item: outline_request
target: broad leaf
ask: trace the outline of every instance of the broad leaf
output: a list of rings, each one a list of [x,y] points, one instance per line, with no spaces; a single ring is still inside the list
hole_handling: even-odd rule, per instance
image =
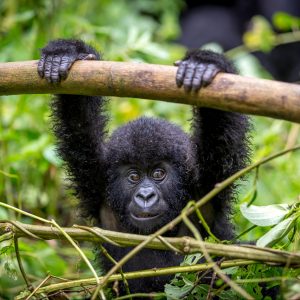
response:
[[[168,300],[172,300],[179,299],[184,296],[191,290],[192,286],[186,285],[182,287],[175,286],[170,284],[166,284],[165,287],[165,292]]]
[[[245,218],[249,220],[252,223],[259,226],[272,226],[277,224],[288,214],[290,210],[290,206],[287,204],[280,204],[264,206],[258,206],[252,205],[248,207],[246,203],[243,203],[240,207],[241,212]]]
[[[286,236],[293,227],[294,226],[297,219],[297,217],[291,217],[284,220],[278,224],[269,231],[264,235],[257,241],[256,245],[260,247],[270,247],[272,246]]]

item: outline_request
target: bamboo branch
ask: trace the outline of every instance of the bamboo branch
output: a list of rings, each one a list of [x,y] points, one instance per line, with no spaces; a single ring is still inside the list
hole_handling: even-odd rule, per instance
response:
[[[253,78],[249,78],[231,74],[218,74],[212,84],[206,88],[201,89],[198,93],[186,93],[183,88],[176,88],[175,79],[176,67],[157,65],[133,63],[101,61],[77,61],[71,70],[68,79],[57,85],[50,84],[38,77],[37,70],[37,61],[0,63],[0,95],[27,94],[42,94],[40,93],[95,95],[126,97],[134,97],[148,99],[153,99],[199,106],[203,106],[244,113],[283,119],[300,123],[300,86],[293,84]]]
[[[300,266],[300,255],[295,253],[266,248],[262,248],[246,245],[231,245],[215,244],[206,242],[202,242],[190,237],[175,237],[177,238],[164,237],[167,243],[178,249],[184,254],[201,252],[204,246],[209,254],[219,256],[240,259],[244,259],[258,261],[262,261],[266,263],[275,263],[284,264],[288,262],[293,266]],[[93,230],[100,233],[99,236],[94,234],[92,232],[76,228],[62,228],[63,231],[74,240],[79,241],[104,242],[104,240],[100,236],[101,235],[106,237],[116,242],[121,246],[135,246],[146,240],[150,236],[109,231],[94,227]],[[62,232],[56,228],[48,226],[33,225],[25,224],[18,222],[18,227],[10,223],[0,223],[0,236],[9,232],[13,232],[16,238],[23,237],[31,237],[25,232],[27,231],[36,236],[45,240],[54,239],[59,239],[64,240],[66,239]],[[170,250],[169,247],[158,238],[155,238],[144,247],[159,250]],[[20,227],[24,229],[23,231]]]
[[[188,266],[180,266],[174,267],[158,268],[143,270],[135,271],[124,273],[125,278],[129,280],[149,277],[170,275],[178,273],[183,273],[205,271],[212,268],[213,264],[209,263],[204,263]],[[86,278],[88,279],[69,280],[71,281],[50,284],[46,286],[39,288],[35,295],[39,295],[45,293],[49,293],[72,288],[79,287],[86,287],[96,285],[96,281],[95,278]],[[245,260],[246,261],[236,260],[231,261],[225,261],[221,263],[221,268],[228,268],[232,267],[245,266],[255,264],[258,262]],[[108,282],[120,281],[122,278],[121,274],[115,274],[109,278]],[[25,290],[19,295],[14,300],[22,300],[31,293]],[[104,277],[102,276],[98,278],[101,281]]]

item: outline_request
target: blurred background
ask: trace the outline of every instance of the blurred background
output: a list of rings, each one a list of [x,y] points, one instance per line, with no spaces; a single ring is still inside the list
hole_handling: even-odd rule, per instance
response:
[[[106,60],[170,64],[183,56],[187,48],[197,48],[202,47],[225,53],[234,62],[243,75],[295,82],[299,81],[300,63],[300,2],[296,0],[228,1],[136,0],[63,1],[31,0],[0,0],[0,62],[31,60],[39,58],[39,51],[49,40],[57,38],[79,38],[89,43],[104,54]],[[0,97],[0,201],[23,209],[43,218],[54,219],[62,226],[69,226],[79,222],[76,210],[76,200],[66,186],[65,176],[61,162],[55,154],[55,140],[51,130],[49,106],[50,95],[20,95]],[[234,219],[238,234],[251,226],[239,213],[239,204],[254,197],[256,205],[298,202],[300,187],[300,152],[286,155],[260,168],[257,181],[254,174],[248,176],[248,181],[242,185]],[[73,248],[61,247],[58,241],[43,242],[23,239],[20,243],[20,250],[26,271],[32,279],[44,278],[48,273],[71,278],[81,277],[86,270]],[[190,128],[191,110],[188,106],[148,100],[117,98],[112,98],[109,108],[111,119],[109,131],[141,115],[160,117],[180,125],[188,132]],[[299,125],[283,121],[253,116],[253,151],[252,160],[256,161],[267,155],[299,143]],[[9,299],[24,288],[13,253],[13,248],[0,251],[0,298]],[[0,207],[0,219],[19,220],[28,223],[36,223],[30,218],[21,217],[14,212]],[[254,240],[263,234],[264,228],[258,228],[243,236],[244,240]],[[94,254],[86,244],[86,253],[92,259]]]

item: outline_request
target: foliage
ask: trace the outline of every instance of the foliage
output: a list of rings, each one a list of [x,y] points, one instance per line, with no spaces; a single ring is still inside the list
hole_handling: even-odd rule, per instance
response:
[[[259,49],[266,52],[270,51],[275,45],[275,34],[273,30],[271,25],[264,17],[260,16],[256,16],[253,20],[253,26],[252,30],[245,33],[244,36],[244,42],[246,46],[250,49]]]
[[[38,49],[44,46],[49,39],[75,37],[83,39],[104,52],[105,59],[123,61],[143,61],[153,63],[170,64],[183,55],[185,49],[173,42],[179,34],[178,15],[183,5],[182,0],[117,0],[89,1],[37,1],[1,0],[0,5],[0,62],[36,59],[39,57]],[[54,139],[50,129],[50,121],[47,95],[21,95],[1,98],[0,107],[0,200],[16,207],[22,208],[44,218],[55,218],[61,225],[72,225],[76,219],[76,201],[68,190],[63,188],[65,176],[61,169],[61,163],[54,151]],[[272,245],[288,250],[299,251],[298,215],[300,210],[292,204],[297,203],[300,189],[300,153],[294,153],[278,159],[260,168],[258,174],[252,174],[241,187],[241,194],[234,217],[238,232],[243,234],[251,225],[249,221],[256,225],[254,229],[245,233],[242,239],[263,241],[262,245]],[[32,280],[40,281],[49,274],[71,278],[77,276],[83,278],[86,274],[86,268],[74,250],[65,243],[21,240],[19,246],[24,268]],[[165,118],[182,126],[189,131],[190,108],[183,105],[136,99],[113,99],[110,105],[111,119],[110,130],[142,114]],[[299,293],[300,287],[297,271],[262,265],[257,265],[226,270],[233,280],[253,279],[257,281],[241,283],[243,288],[257,299],[262,299],[262,290],[281,283],[282,294],[289,298]],[[253,121],[253,161],[257,160],[278,150],[295,145],[299,140],[299,125],[277,120],[255,117]],[[270,24],[261,17],[256,17],[251,31],[244,35],[245,47],[229,54],[244,75],[272,78],[249,52],[250,49],[269,51],[278,43],[277,35]],[[224,283],[217,279],[211,288],[209,282],[193,286],[201,274],[178,274],[165,290],[169,299],[177,299],[192,289],[185,299],[202,299],[207,292],[217,293],[221,299],[239,299],[235,292],[224,287]],[[18,269],[13,245],[0,239],[0,298],[9,299],[25,288]],[[299,31],[300,19],[278,12],[273,19],[275,27],[282,31]],[[0,219],[21,220],[28,223],[33,222],[30,218],[20,217],[17,213],[0,208]],[[262,284],[260,278],[282,278]],[[256,206],[242,206],[242,214],[239,209],[239,203],[252,203]],[[88,244],[84,249],[88,257],[93,258]]]
[[[294,296],[297,292],[299,282],[295,279],[299,274],[299,270],[285,270],[280,267],[272,266],[267,266],[263,264],[256,264],[243,267],[233,267],[223,270],[230,278],[238,283],[240,283],[244,290],[255,299],[259,299],[272,300],[271,296],[278,294],[278,297],[283,296],[290,295]],[[171,282],[172,283],[166,285],[165,292],[168,300],[183,299],[191,300],[206,299],[208,291],[213,296],[217,296],[221,299],[245,299],[232,289],[229,289],[227,284],[220,279],[211,280],[211,273],[208,274],[204,272],[202,273],[178,273]],[[182,264],[196,264],[199,258],[195,260],[194,255],[189,255]],[[282,286],[281,295],[279,292],[278,286],[282,280]]]
[[[257,246],[264,247],[271,247],[280,241],[284,238],[287,238],[291,233],[290,242],[292,242],[295,236],[295,232],[297,232],[297,222],[300,215],[299,203],[292,205],[282,204],[262,206],[255,206],[253,205],[249,206],[245,203],[243,203],[240,208],[243,215],[248,220],[255,225],[262,226],[273,226],[269,231],[257,240]]]

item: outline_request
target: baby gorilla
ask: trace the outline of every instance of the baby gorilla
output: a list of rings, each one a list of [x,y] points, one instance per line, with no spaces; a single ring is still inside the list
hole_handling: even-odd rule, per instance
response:
[[[249,127],[248,118],[240,114],[195,106],[193,111],[192,132],[191,137],[175,125],[160,119],[142,117],[119,128],[109,138],[106,133],[107,118],[104,110],[105,98],[76,95],[57,95],[52,104],[55,133],[58,139],[58,147],[59,153],[66,163],[76,194],[80,201],[80,209],[83,216],[93,218],[97,225],[106,229],[124,232],[148,234],[152,233],[178,215],[190,199],[198,199],[209,191],[218,183],[245,166],[248,158],[248,150],[247,131]],[[57,84],[67,77],[68,71],[76,60],[101,59],[99,54],[91,47],[78,40],[54,40],[42,49],[42,55],[38,65],[38,74],[49,82]],[[218,72],[236,73],[234,66],[221,55],[208,51],[195,50],[190,52],[180,61],[176,63],[178,67],[176,81],[179,88],[183,86],[187,93],[195,92],[210,83]],[[229,220],[234,186],[231,186],[218,195],[201,210],[212,232],[221,239],[232,239],[233,229]],[[166,267],[179,264],[183,258],[169,251],[163,251],[144,249],[125,266],[123,271],[132,271],[141,269]],[[162,290],[167,278],[160,277],[134,280],[129,283],[131,292],[141,291],[146,292]],[[119,248],[107,245],[109,253],[117,260],[124,256],[130,249]],[[180,225],[168,232],[168,236],[191,235],[184,225]],[[203,236],[208,236],[197,219],[193,216],[193,221]],[[106,268],[110,267],[109,262],[103,259],[103,263]]]

